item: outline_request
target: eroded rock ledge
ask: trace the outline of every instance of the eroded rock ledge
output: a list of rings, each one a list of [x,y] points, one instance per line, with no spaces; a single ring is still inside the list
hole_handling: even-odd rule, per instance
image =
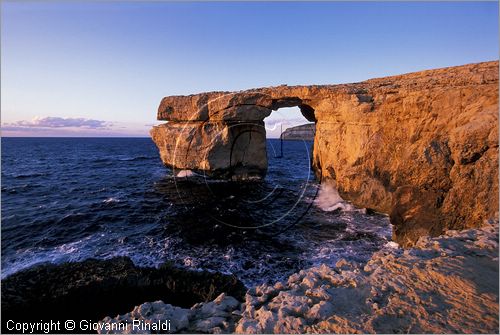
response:
[[[375,79],[353,84],[318,86],[282,86],[235,92],[214,92],[183,96],[172,96],[163,98],[158,110],[158,119],[169,122],[153,128],[151,134],[165,164],[174,168],[195,170],[218,177],[237,179],[264,177],[267,167],[264,120],[273,110],[283,107],[298,106],[307,120],[317,123],[313,155],[313,168],[321,181],[333,180],[342,196],[359,207],[366,207],[389,214],[394,225],[394,239],[402,245],[411,245],[422,235],[436,236],[448,229],[461,229],[480,226],[487,220],[498,216],[498,61],[418,72],[397,76]]]
[[[95,322],[109,314],[123,313],[146,300],[154,300],[161,299],[183,307],[188,307],[197,302],[210,301],[223,292],[242,300],[246,290],[244,286],[236,277],[205,271],[194,271],[182,268],[166,263],[158,268],[138,267],[128,257],[117,257],[107,260],[88,259],[82,262],[55,264],[42,264],[14,273],[1,281],[1,309],[3,318],[2,329],[3,333],[9,333],[6,322],[10,319],[19,322],[38,322],[42,319],[58,321],[75,320],[90,320]],[[85,330],[76,328],[77,333]]]
[[[498,333],[498,318],[498,222],[481,228],[462,231],[449,231],[443,236],[436,238],[421,238],[413,249],[405,249],[388,247],[376,253],[364,267],[341,260],[334,268],[324,265],[301,271],[289,277],[287,282],[259,286],[248,291],[243,304],[223,293],[212,302],[197,304],[190,308],[180,308],[158,301],[137,306],[129,313],[102,320],[103,327],[120,324],[129,326],[120,331],[101,329],[100,333],[133,333],[132,323],[134,319],[146,323],[154,323],[164,320],[171,320],[171,332],[186,333],[296,333]]]

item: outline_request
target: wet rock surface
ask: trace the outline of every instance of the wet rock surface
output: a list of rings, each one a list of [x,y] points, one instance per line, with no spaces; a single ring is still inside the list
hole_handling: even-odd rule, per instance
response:
[[[184,307],[191,306],[196,303],[213,300],[224,291],[241,300],[247,289],[234,277],[211,272],[186,270],[166,264],[158,268],[143,268],[135,266],[129,258],[118,257],[108,260],[96,260],[92,259],[78,263],[51,264],[36,266],[14,274],[2,280],[1,301],[3,320],[27,321],[54,320],[90,320],[97,321],[109,314],[124,313],[144,301],[154,301],[159,299]]]
[[[259,286],[248,290],[243,304],[223,294],[210,303],[196,304],[190,309],[182,309],[159,302],[142,304],[127,314],[102,320],[103,323],[130,322],[132,318],[138,318],[146,323],[169,319],[176,332],[246,333],[498,333],[498,290],[498,221],[480,228],[461,231],[448,231],[445,235],[435,238],[420,238],[414,248],[404,250],[390,245],[374,255],[364,267],[341,260],[332,268],[325,265],[304,270],[289,277],[287,282]]]

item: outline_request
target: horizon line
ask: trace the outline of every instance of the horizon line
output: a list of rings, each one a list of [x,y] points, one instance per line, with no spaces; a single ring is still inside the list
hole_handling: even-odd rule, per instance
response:
[[[151,137],[149,136],[0,136],[0,139],[7,138],[54,138],[52,139],[61,138],[103,138],[101,139],[108,138],[113,138],[117,139],[122,138],[147,138],[151,139]],[[266,139],[280,139],[280,137],[266,137]]]

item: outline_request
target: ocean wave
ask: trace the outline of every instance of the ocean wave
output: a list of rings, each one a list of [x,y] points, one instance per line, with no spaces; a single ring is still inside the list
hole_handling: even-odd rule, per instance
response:
[[[111,197],[108,198],[102,201],[104,203],[117,203],[121,202],[121,200],[117,198]]]
[[[13,255],[2,258],[2,267],[1,280],[12,274],[37,265],[46,263],[59,264],[65,262],[78,262],[86,259],[92,257],[90,248],[88,248],[87,244],[96,238],[93,236],[88,236],[87,238],[53,247],[47,248],[36,247],[19,250]]]

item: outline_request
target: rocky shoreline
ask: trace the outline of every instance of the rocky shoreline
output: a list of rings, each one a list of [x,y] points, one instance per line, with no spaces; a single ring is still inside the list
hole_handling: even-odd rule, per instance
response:
[[[12,320],[19,322],[38,322],[42,320],[64,321],[70,319],[97,322],[106,315],[124,313],[144,301],[161,299],[182,307],[187,307],[199,302],[211,301],[224,291],[243,302],[246,287],[235,277],[206,271],[196,271],[180,268],[167,263],[158,268],[146,268],[135,266],[128,257],[117,257],[107,260],[90,259],[79,263],[47,264],[40,265],[15,273],[2,280],[1,284],[2,332],[7,333],[5,320]],[[76,333],[83,332],[77,328]]]
[[[288,281],[254,287],[247,290],[237,278],[212,272],[186,270],[167,264],[157,269],[136,267],[126,256],[103,261],[92,259],[80,263],[44,264],[14,274],[2,280],[2,318],[25,322],[56,318],[62,321],[68,319],[87,320],[85,333],[368,333],[495,333],[499,331],[498,312],[499,229],[498,221],[485,223],[481,228],[447,232],[437,238],[421,237],[413,248],[403,250],[391,242],[378,252],[365,264],[351,263],[341,259],[334,267],[323,265],[303,270],[289,277]],[[82,329],[76,328],[75,333],[81,333]],[[159,326],[168,324],[168,330]]]
[[[159,301],[145,303],[136,307],[129,313],[112,318],[107,316],[100,323],[103,327],[99,333],[155,333],[155,330],[133,330],[132,323],[134,319],[143,324],[151,324],[168,320],[171,325],[170,332],[193,333],[411,333],[495,333],[499,331],[498,315],[499,311],[498,298],[499,237],[498,220],[480,228],[461,231],[448,231],[443,235],[435,238],[423,237],[410,249],[388,247],[376,253],[366,265],[354,264],[341,260],[333,268],[325,265],[304,270],[289,277],[286,283],[279,282],[274,285],[262,285],[248,290],[243,303],[225,294],[221,294],[214,301],[196,304],[190,308],[181,308]],[[114,324],[129,325],[121,330],[104,329]]]

